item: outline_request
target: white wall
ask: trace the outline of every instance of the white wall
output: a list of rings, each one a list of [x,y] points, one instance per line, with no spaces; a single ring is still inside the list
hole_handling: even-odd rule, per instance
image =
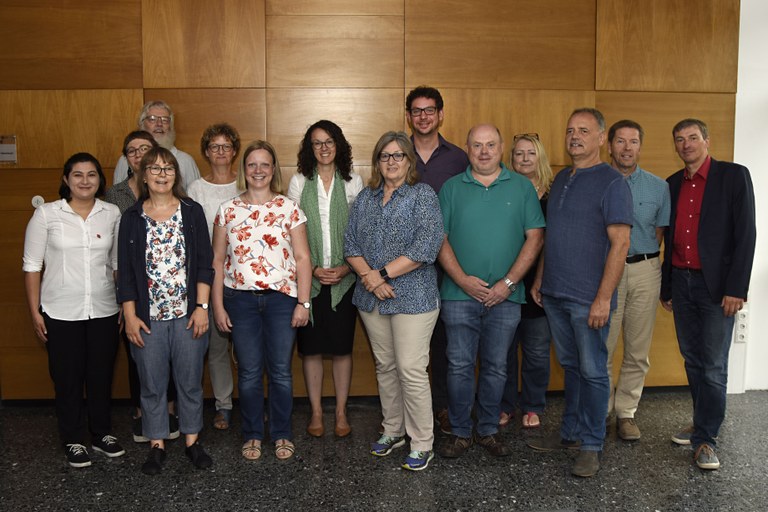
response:
[[[768,146],[768,39],[765,32],[768,19],[768,3],[764,0],[741,0],[738,81],[736,103],[734,161],[747,166],[750,170],[755,189],[758,238],[747,308],[748,314],[748,335],[746,344],[736,343],[732,346],[729,391],[742,391],[746,389],[768,389],[768,372],[765,367],[768,362],[768,156],[765,151]]]

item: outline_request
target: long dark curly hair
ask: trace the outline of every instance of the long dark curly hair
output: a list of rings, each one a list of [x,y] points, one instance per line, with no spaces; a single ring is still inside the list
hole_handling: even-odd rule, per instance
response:
[[[335,143],[336,151],[335,164],[342,178],[346,181],[351,181],[352,163],[352,150],[350,145],[339,126],[333,122],[328,120],[319,120],[310,126],[303,137],[297,157],[298,163],[298,171],[308,179],[312,179],[317,162],[313,150],[311,137],[314,130],[319,128],[327,132]]]

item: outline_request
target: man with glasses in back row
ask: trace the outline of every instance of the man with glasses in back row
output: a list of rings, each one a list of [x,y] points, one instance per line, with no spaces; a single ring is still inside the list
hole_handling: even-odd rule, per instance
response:
[[[175,147],[175,139],[176,135],[174,123],[174,115],[169,105],[161,100],[147,102],[143,107],[138,119],[138,129],[148,131],[160,146],[170,150],[178,161],[184,189],[194,181],[200,178],[200,172],[193,158],[187,153],[182,151]],[[125,156],[120,156],[114,171],[113,184],[120,183],[128,177],[129,168]]]
[[[435,88],[423,85],[411,90],[406,99],[406,118],[412,132],[411,138],[417,157],[417,170],[421,182],[428,183],[438,195],[446,180],[463,172],[469,164],[466,153],[459,147],[447,141],[438,131],[444,119],[444,103],[440,92]],[[450,423],[448,417],[446,338],[445,325],[438,317],[430,343],[430,358],[432,401],[436,421],[442,433],[450,434]],[[443,273],[439,263],[436,267],[438,274],[438,286],[442,280]]]

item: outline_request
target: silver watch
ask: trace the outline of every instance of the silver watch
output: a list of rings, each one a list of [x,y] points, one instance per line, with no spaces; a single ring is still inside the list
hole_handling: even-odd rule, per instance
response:
[[[510,291],[510,293],[514,293],[515,292],[517,288],[517,284],[509,279],[510,278],[505,277],[504,280],[505,285],[507,286]]]

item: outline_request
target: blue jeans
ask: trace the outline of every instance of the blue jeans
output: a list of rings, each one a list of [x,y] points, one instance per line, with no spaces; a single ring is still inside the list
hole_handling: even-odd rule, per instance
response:
[[[520,407],[523,412],[533,412],[540,414],[544,411],[546,400],[546,391],[549,383],[550,367],[550,349],[551,335],[546,315],[532,318],[521,318],[507,359],[507,378],[502,399],[502,411],[514,412],[516,408],[518,395],[518,346],[522,346],[522,363],[521,368],[522,384],[521,403]]]
[[[265,366],[269,380],[269,414],[270,436],[273,441],[292,438],[291,418],[293,405],[291,364],[295,334],[295,329],[291,327],[291,319],[297,303],[297,299],[279,292],[261,292],[239,291],[225,287],[223,295],[225,308],[232,324],[232,338],[238,361],[238,386],[243,436],[245,440],[264,440],[264,394],[263,375]]]
[[[506,361],[520,318],[520,305],[507,301],[490,308],[477,301],[443,301],[441,315],[446,327],[448,370],[447,375],[449,412],[452,434],[468,439],[472,433],[471,411],[475,398],[475,367],[479,353],[480,365],[477,388],[477,434],[482,437],[497,433],[502,396],[506,379]]]
[[[185,329],[189,319],[185,317],[172,320],[150,322],[151,334],[140,332],[145,344],[143,349],[131,344],[131,352],[137,366],[141,388],[142,430],[144,435],[151,440],[167,439],[169,435],[169,422],[167,406],[167,389],[172,365],[172,374],[177,390],[176,405],[179,418],[179,427],[182,434],[197,434],[203,429],[203,389],[202,384],[204,359],[208,346],[208,333],[197,339],[193,338],[193,328]]]
[[[605,418],[610,392],[610,385],[607,369],[607,347],[606,343],[609,330],[609,323],[599,329],[593,329],[588,326],[590,306],[572,301],[544,295],[543,300],[554,342],[558,359],[564,370],[565,404],[560,432],[563,439],[582,441],[581,449],[587,451],[602,451],[605,434]]]
[[[702,273],[684,270],[672,269],[672,294],[673,314],[680,350],[685,362],[685,367],[693,402],[693,415],[694,431],[691,438],[692,445],[697,448],[702,442],[715,446],[715,439],[725,416],[728,360],[734,322],[734,317],[726,317],[719,301],[713,301],[707,288]]]

